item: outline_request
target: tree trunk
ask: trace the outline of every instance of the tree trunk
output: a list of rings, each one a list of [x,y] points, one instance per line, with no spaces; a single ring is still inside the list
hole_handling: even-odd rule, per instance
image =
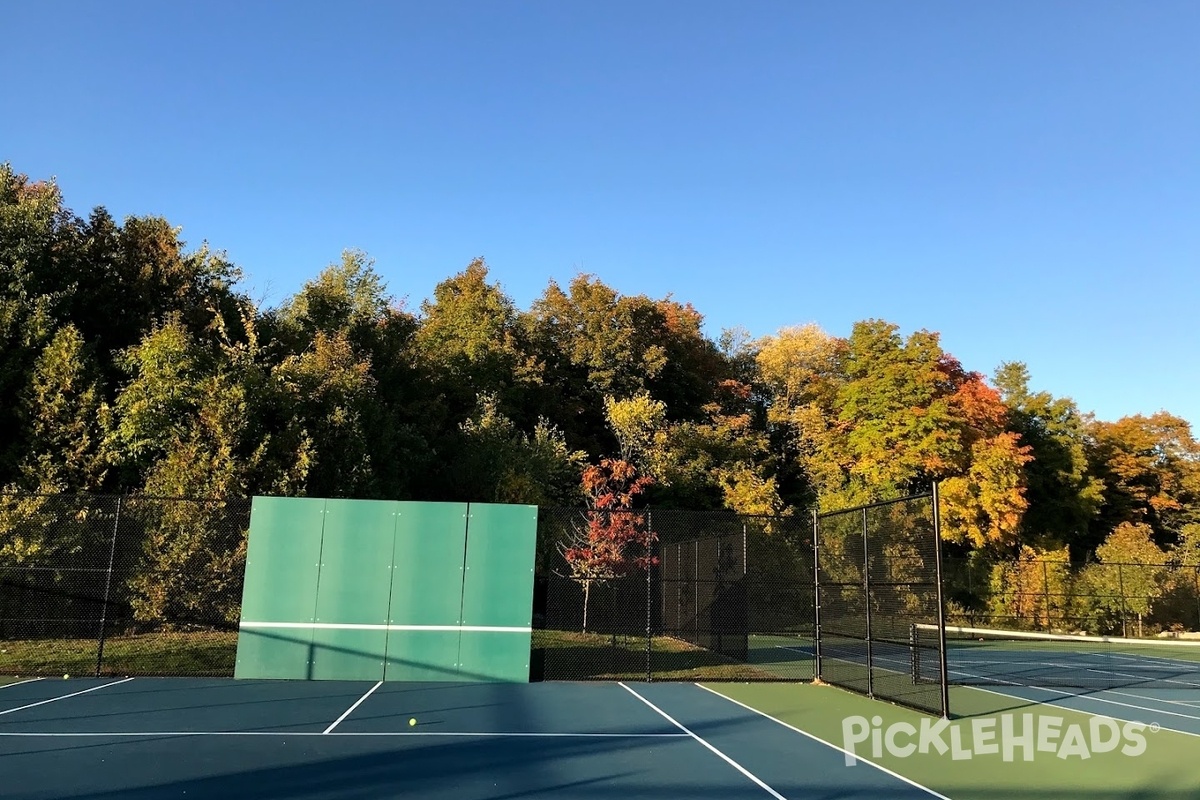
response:
[[[587,633],[587,624],[590,588],[590,581],[585,581],[583,584],[584,593],[583,616],[583,632]]]

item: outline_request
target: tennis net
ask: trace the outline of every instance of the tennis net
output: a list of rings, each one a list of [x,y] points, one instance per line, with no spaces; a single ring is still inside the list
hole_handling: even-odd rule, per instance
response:
[[[946,626],[946,653],[949,683],[963,685],[1055,687],[1110,689],[1133,686],[1200,691],[1200,641],[1134,639],[1118,637],[1052,634],[953,626]],[[915,679],[919,682],[939,681],[938,664],[921,658],[922,645],[937,641],[940,632],[936,625],[916,624],[913,631]]]

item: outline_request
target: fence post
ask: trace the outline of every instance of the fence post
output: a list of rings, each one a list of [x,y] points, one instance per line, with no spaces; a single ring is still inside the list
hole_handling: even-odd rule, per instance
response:
[[[748,556],[747,533],[747,527],[745,522],[743,519],[742,526],[742,552],[743,557],[742,561],[743,567],[743,578],[748,574]]]
[[[1122,631],[1122,636],[1128,639],[1127,622],[1127,608],[1125,600],[1125,594],[1123,578],[1123,568],[1121,563],[1117,564],[1118,571],[1120,600]]]
[[[1200,566],[1197,566],[1195,572],[1195,593],[1197,605],[1197,609],[1196,630],[1200,630]]]
[[[693,644],[699,644],[699,639],[700,612],[698,596],[699,574],[699,538],[693,541],[693,579],[692,583],[693,587]]]
[[[940,520],[940,498],[938,481],[932,483],[932,496],[933,516],[937,613],[939,633],[939,664],[942,713],[944,718],[949,718],[949,677],[946,641],[946,626],[943,582],[942,542]]]
[[[1044,617],[1044,628],[1048,631],[1052,629],[1050,622],[1050,597],[1048,575],[1048,567],[1044,558],[1041,562],[1043,574]]]
[[[649,535],[646,571],[646,677],[648,684],[652,679],[652,668],[651,657],[652,647],[651,643],[652,629],[652,616],[651,612],[652,598],[652,581],[651,574],[654,549],[652,512],[647,511],[647,526]]]
[[[870,559],[868,539],[868,520],[867,511],[865,507],[862,511],[862,531],[864,551],[864,557],[863,561],[864,569],[865,617],[866,639],[867,675],[867,693],[869,697],[873,697],[873,666],[872,621],[870,578]]]
[[[100,677],[102,666],[107,617],[107,610],[110,599],[111,582],[115,556],[115,550],[120,520],[122,505],[122,496],[118,495],[111,540],[109,557],[107,566],[104,596],[99,625],[97,658],[95,669],[95,677]]]
[[[813,640],[814,650],[814,680],[820,680],[822,675],[821,650],[822,637],[821,632],[821,599],[819,575],[820,565],[819,518],[817,508],[812,509],[813,547],[813,586],[814,620]]]

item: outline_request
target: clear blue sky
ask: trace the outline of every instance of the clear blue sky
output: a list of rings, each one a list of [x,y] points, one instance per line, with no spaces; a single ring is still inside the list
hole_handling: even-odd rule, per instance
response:
[[[7,77],[0,126],[0,159],[37,178],[56,176],[70,206],[82,213],[101,203],[117,216],[158,213],[180,226],[191,247],[207,241],[243,268],[250,293],[275,305],[350,247],[368,251],[393,294],[416,307],[438,283],[479,255],[522,309],[554,278],[564,283],[580,270],[593,273],[620,291],[693,302],[713,333],[738,324],[757,336],[811,321],[840,336],[865,317],[941,332],[946,349],[986,375],[1005,359],[1028,363],[1035,387],[1068,396],[1103,419],[1167,409],[1200,426],[1200,5],[1192,0],[987,3],[915,2],[472,0],[348,2],[67,2],[16,0],[4,6]]]

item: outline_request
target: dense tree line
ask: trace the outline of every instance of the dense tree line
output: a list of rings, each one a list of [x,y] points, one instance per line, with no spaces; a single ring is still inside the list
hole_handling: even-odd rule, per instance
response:
[[[1200,563],[1200,448],[1186,420],[1163,412],[1102,422],[1068,399],[1033,390],[1024,364],[1005,363],[989,378],[962,365],[929,330],[904,335],[884,320],[860,320],[844,338],[809,324],[755,340],[738,330],[710,340],[698,310],[672,299],[620,294],[595,276],[581,274],[564,287],[552,281],[528,309],[517,308],[479,258],[449,277],[416,310],[395,302],[367,254],[349,251],[276,307],[258,307],[239,286],[241,274],[221,253],[204,246],[191,250],[167,220],[149,215],[116,220],[101,206],[82,218],[68,208],[56,184],[31,178],[0,166],[0,486],[10,492],[140,492],[158,496],[299,495],[580,505],[582,473],[603,458],[623,458],[650,480],[642,501],[648,505],[778,515],[882,499],[942,481],[946,540],[955,551],[1013,559],[1039,554]],[[0,540],[0,551],[12,557],[22,544]]]

